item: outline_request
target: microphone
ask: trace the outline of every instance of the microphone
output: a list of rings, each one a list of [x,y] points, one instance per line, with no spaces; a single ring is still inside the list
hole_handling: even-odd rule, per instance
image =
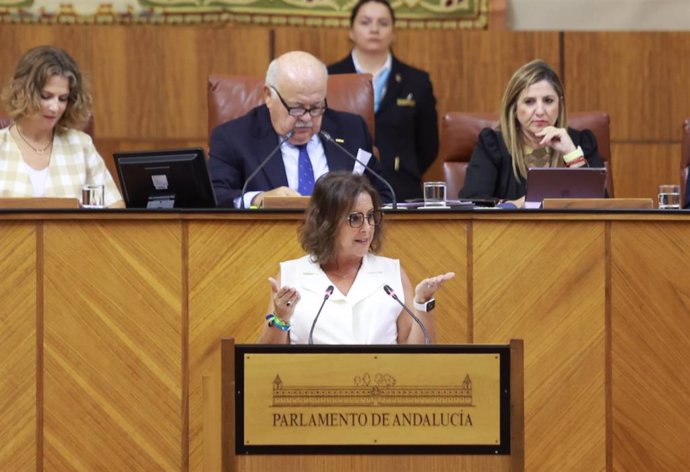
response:
[[[311,327],[308,340],[308,344],[311,345],[313,344],[313,334],[317,321],[322,310],[326,302],[332,294],[334,290],[334,285],[329,285],[326,290],[324,296],[323,301],[315,317]]]
[[[333,144],[341,150],[348,156],[355,161],[359,163],[372,175],[385,184],[390,191],[392,196],[392,209],[397,210],[397,200],[396,195],[390,183],[379,174],[370,168],[363,162],[356,157],[352,153],[339,143],[327,132],[321,129],[319,133],[324,139]]]
[[[421,329],[423,333],[424,337],[424,344],[429,344],[429,338],[428,333],[424,325],[420,319],[412,313],[412,311],[404,304],[400,300],[392,288],[388,285],[384,285],[383,289],[386,293],[399,303],[403,308],[413,319],[417,323]]]
[[[244,197],[248,184],[258,173],[277,152],[281,148],[282,144],[291,138],[294,133],[294,130],[290,130],[285,136],[280,138],[279,143],[261,162],[257,168],[249,175],[244,184],[241,192],[240,199],[240,209],[244,209]]]

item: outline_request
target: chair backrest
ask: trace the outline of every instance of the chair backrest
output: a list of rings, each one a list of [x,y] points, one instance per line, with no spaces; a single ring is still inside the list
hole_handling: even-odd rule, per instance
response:
[[[681,197],[685,196],[688,190],[686,185],[690,163],[690,116],[684,120],[683,127],[683,135],[681,147],[681,158],[680,162],[681,172]],[[684,197],[683,203],[688,198]]]
[[[262,91],[265,79],[256,77],[213,75],[208,78],[208,132],[210,136],[212,130],[218,125],[246,114],[253,108],[264,103]],[[336,110],[350,112],[362,116],[366,123],[373,140],[375,131],[374,122],[374,100],[372,78],[371,74],[340,74],[329,76],[327,88],[328,107]]]
[[[91,116],[86,124],[81,130],[85,132],[90,135],[93,140],[94,136],[94,127],[93,116]],[[0,114],[0,129],[8,127],[12,122],[11,118],[7,115],[3,114]]]
[[[468,163],[476,145],[479,133],[484,127],[495,128],[498,123],[498,114],[491,113],[448,112],[443,117],[441,124],[441,132],[439,156],[432,167],[424,176],[424,180],[433,180],[440,179],[446,181],[450,198],[455,198],[463,187]],[[609,114],[602,112],[579,112],[568,115],[568,126],[577,129],[589,129],[596,135],[600,155],[607,168],[607,188],[609,196],[613,197],[613,186],[610,145]]]

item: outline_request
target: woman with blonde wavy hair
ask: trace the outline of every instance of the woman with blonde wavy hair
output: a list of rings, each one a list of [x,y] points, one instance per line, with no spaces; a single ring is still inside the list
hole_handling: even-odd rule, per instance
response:
[[[86,82],[76,62],[62,49],[49,46],[40,46],[30,50],[21,57],[12,76],[1,92],[2,103],[14,122],[7,128],[0,130],[0,162],[4,170],[0,177],[0,197],[57,197],[81,199],[83,185],[104,185],[104,206],[123,207],[122,197],[103,160],[96,150],[91,137],[75,128],[83,126],[89,119],[91,112],[91,96]]]
[[[494,198],[510,201],[518,207],[524,206],[527,171],[528,167],[605,167],[599,154],[595,135],[589,130],[577,130],[567,127],[563,84],[555,71],[545,61],[535,60],[520,67],[509,80],[502,99],[498,129],[485,128],[481,131],[467,170],[464,186],[460,193],[460,198]]]

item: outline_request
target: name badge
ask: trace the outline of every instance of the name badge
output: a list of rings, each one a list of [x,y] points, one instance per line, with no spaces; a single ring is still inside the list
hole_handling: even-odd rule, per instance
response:
[[[397,101],[397,106],[413,107],[416,105],[416,101],[414,99],[410,98],[398,98]]]

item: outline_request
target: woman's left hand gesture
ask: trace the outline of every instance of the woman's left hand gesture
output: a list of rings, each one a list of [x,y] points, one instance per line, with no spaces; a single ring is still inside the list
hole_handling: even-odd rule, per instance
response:
[[[415,300],[419,303],[423,303],[431,299],[436,291],[441,288],[442,284],[446,281],[455,277],[455,272],[449,272],[447,273],[427,278],[421,281],[415,288]]]
[[[557,128],[553,126],[548,126],[537,132],[534,135],[541,139],[539,145],[548,147],[562,154],[567,154],[577,149],[565,128]]]

